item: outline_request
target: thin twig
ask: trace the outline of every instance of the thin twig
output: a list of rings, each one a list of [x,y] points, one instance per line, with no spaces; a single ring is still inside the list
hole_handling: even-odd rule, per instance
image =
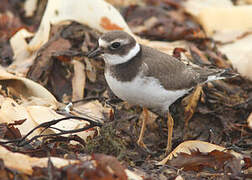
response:
[[[19,146],[23,146],[30,143],[35,140],[41,137],[59,136],[61,135],[75,133],[81,132],[87,130],[96,126],[100,127],[103,125],[100,123],[86,118],[75,116],[70,116],[68,117],[67,117],[50,121],[42,123],[31,130],[24,136],[22,138],[11,140],[4,141],[0,141],[0,144],[17,143],[16,145]],[[69,130],[63,130],[58,128],[52,127],[50,127],[62,121],[68,120],[70,119],[82,120],[90,122],[89,123],[89,125],[85,127],[79,129]],[[25,139],[34,132],[34,131],[39,128],[44,128],[42,132],[49,128],[55,129],[61,132],[58,133],[48,134],[43,134],[37,135],[26,141]]]

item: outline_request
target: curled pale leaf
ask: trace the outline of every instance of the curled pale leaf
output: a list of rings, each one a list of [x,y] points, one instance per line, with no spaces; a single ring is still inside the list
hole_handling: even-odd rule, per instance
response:
[[[39,167],[44,168],[42,167],[47,167],[49,158],[40,158],[30,157],[30,156],[19,153],[14,153],[1,146],[0,147],[0,159],[2,159],[6,167],[16,170],[23,173],[31,175],[33,171],[33,167]],[[80,161],[76,160],[71,160],[63,159],[55,157],[51,157],[50,159],[55,167],[59,168],[62,167],[72,164],[78,163]]]
[[[58,103],[54,96],[45,88],[39,84],[33,81],[26,78],[16,76],[11,74],[0,68],[0,84],[4,85],[8,88],[10,88],[12,93],[14,93],[14,95],[20,98],[24,101],[28,101],[31,97],[36,97],[44,100],[44,102],[47,102],[47,105],[55,109],[57,108],[57,105]]]
[[[32,63],[35,56],[30,50],[28,44],[26,40],[26,38],[29,38],[33,36],[33,33],[28,32],[26,29],[21,29],[21,30],[11,37],[10,42],[12,49],[14,53],[14,57],[12,57],[16,60],[8,67],[8,69],[13,70],[15,70],[15,73],[18,72],[22,74],[25,74]]]
[[[30,117],[29,114],[24,106],[22,105],[17,104],[13,99],[9,98],[5,98],[5,100],[1,103],[0,114],[0,123],[8,123],[8,124],[16,122],[14,121],[25,120],[23,124],[16,126],[20,131],[22,135],[26,134],[27,133],[37,125]],[[36,131],[35,133],[40,133]]]
[[[38,124],[44,123],[53,120],[64,118],[66,116],[63,116],[57,113],[51,109],[46,107],[36,106],[29,106],[31,107],[27,107],[28,113],[29,111],[30,116],[33,120],[35,122]],[[52,126],[52,127],[63,130],[67,131],[70,130],[75,130],[87,126],[89,123],[85,121],[81,121],[72,119],[70,119],[66,121],[62,121]],[[75,133],[85,141],[88,139],[86,138],[91,138],[95,135],[96,131],[95,129],[91,129],[87,131],[83,131],[76,133]],[[46,129],[48,130],[44,131],[44,134],[53,133],[58,133],[59,131],[55,129]],[[68,136],[69,136],[69,134],[65,135]]]

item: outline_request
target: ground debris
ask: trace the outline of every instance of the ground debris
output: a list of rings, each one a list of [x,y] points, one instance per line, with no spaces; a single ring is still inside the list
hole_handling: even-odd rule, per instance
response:
[[[184,15],[182,10],[177,9],[171,7],[168,11],[160,6],[139,6],[135,5],[133,6],[129,6],[128,8],[124,9],[123,14],[125,19],[128,23],[134,33],[146,38],[156,40],[166,40],[171,41],[184,39],[182,40],[193,40],[205,38],[205,36],[203,32],[197,24],[193,22],[191,18]]]
[[[170,107],[170,111],[174,119],[173,150],[187,140],[204,141],[224,147],[220,150],[216,149],[208,152],[203,152],[198,149],[190,149],[190,153],[178,152],[176,157],[168,161],[161,166],[157,164],[163,157],[166,145],[167,131],[165,119],[153,115],[145,133],[144,141],[150,151],[146,151],[138,147],[136,143],[140,129],[141,113],[141,108],[135,106],[127,105],[116,97],[108,87],[104,78],[104,65],[102,61],[87,58],[85,54],[96,47],[98,38],[101,33],[85,25],[70,20],[61,24],[51,25],[49,41],[39,49],[31,66],[26,70],[28,78],[39,83],[52,93],[52,97],[47,94],[47,98],[54,102],[55,98],[64,105],[65,110],[58,108],[57,116],[62,116],[68,113],[80,116],[85,115],[94,120],[102,120],[104,124],[99,130],[92,128],[86,131],[95,131],[94,136],[81,137],[75,134],[68,136],[51,136],[36,140],[21,147],[17,147],[14,143],[7,147],[10,158],[0,160],[0,179],[64,179],[127,179],[125,172],[127,168],[135,172],[144,179],[235,179],[252,178],[252,162],[251,158],[252,148],[251,134],[252,86],[251,81],[241,76],[230,79],[216,81],[208,83],[202,86],[202,90],[191,99],[187,113],[185,118],[183,102],[188,102],[188,97],[182,98]],[[146,0],[139,2],[133,4],[135,5],[123,6],[124,2],[118,5],[132,32],[141,37],[156,41],[167,41],[182,40],[187,47],[173,49],[173,56],[184,62],[191,63],[196,66],[211,68],[225,68],[235,71],[229,59],[218,50],[218,43],[208,37],[198,22],[184,10],[180,0]],[[27,82],[17,77],[5,77],[1,70],[0,89],[0,113],[5,112],[6,116],[0,117],[3,121],[10,117],[15,121],[0,124],[0,139],[14,140],[22,138],[23,126],[27,123],[31,124],[26,113],[22,113],[23,101],[31,103],[30,98],[40,101],[33,96],[44,94],[40,91],[34,94]],[[44,6],[39,7],[33,17],[27,18],[23,17],[22,2],[3,0],[0,6],[0,36],[0,59],[1,67],[7,68],[14,58],[9,40],[21,27],[33,32],[38,26],[38,21],[43,16],[42,10]],[[16,155],[37,161],[41,160],[43,167],[27,165],[29,173],[25,173],[24,169],[9,168],[7,161],[15,159]],[[42,108],[36,104],[28,108],[29,114],[40,120],[45,118],[41,114],[49,115],[52,111],[56,114],[55,109],[46,107]],[[107,17],[102,17],[99,25],[106,30],[122,28]],[[58,167],[54,160],[55,156],[68,164],[64,167]],[[229,153],[233,151],[238,152],[243,156],[242,160]],[[185,119],[189,121],[186,137],[183,130],[186,123]],[[31,38],[26,38],[24,42],[29,42]],[[54,115],[51,124],[56,120]],[[77,163],[69,163],[70,159]],[[70,108],[65,108],[66,103]],[[19,9],[14,9],[18,5]]]
[[[72,98],[73,91],[76,92],[76,90],[80,84],[83,84],[80,79],[73,81],[74,78],[78,72],[73,62],[75,60],[79,61],[79,63],[85,63],[85,59],[83,57],[87,52],[89,50],[95,46],[95,41],[98,36],[91,32],[90,28],[81,25],[77,23],[71,23],[70,25],[54,26],[51,31],[51,37],[49,41],[38,51],[37,55],[33,64],[29,69],[27,76],[28,78],[33,80],[42,84],[53,92],[54,95],[59,99],[63,99],[63,103],[64,102],[70,101],[73,97],[73,101],[82,99],[84,92],[77,99],[75,93]],[[89,60],[86,67],[93,66]],[[89,70],[88,77],[91,76],[90,72]],[[84,77],[86,69],[84,69]]]

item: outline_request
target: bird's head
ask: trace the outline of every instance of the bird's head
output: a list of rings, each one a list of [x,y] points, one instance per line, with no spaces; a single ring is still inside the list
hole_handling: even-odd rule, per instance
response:
[[[140,50],[140,46],[132,36],[127,33],[123,31],[111,31],[104,34],[99,38],[98,42],[98,46],[95,50],[91,51],[88,55],[89,58],[91,58],[99,56],[103,57],[104,60],[107,65],[115,65],[124,63],[130,60],[135,56],[137,55]]]

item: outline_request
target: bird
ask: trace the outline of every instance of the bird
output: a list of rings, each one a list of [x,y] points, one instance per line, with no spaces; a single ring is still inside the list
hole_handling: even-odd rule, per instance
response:
[[[143,112],[145,116],[143,120],[140,133],[137,144],[143,148],[147,148],[143,141],[144,133],[146,128],[147,114],[147,109],[153,110],[155,112],[159,112],[163,117],[167,117],[168,134],[166,150],[166,153],[170,152],[172,147],[172,138],[174,121],[170,113],[169,108],[177,99],[187,94],[198,85],[206,83],[211,81],[234,77],[235,73],[230,72],[228,69],[206,68],[195,66],[191,64],[187,64],[172,56],[147,46],[138,43],[134,37],[128,33],[120,30],[106,32],[98,38],[98,44],[96,48],[87,53],[87,58],[92,58],[101,57],[105,63],[105,71],[104,69],[105,78],[109,87],[116,96],[132,105],[138,105],[143,107]]]

